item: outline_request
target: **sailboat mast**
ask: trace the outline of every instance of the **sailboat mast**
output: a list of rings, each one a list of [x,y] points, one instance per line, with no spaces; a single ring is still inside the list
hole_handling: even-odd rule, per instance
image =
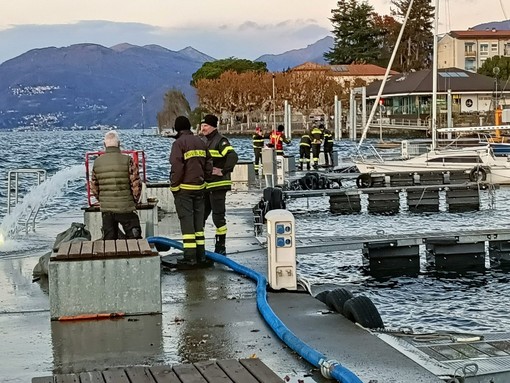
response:
[[[436,150],[437,132],[437,88],[438,66],[438,59],[437,55],[438,43],[438,20],[439,0],[435,0],[434,23],[433,41],[432,74],[432,116],[431,120],[432,150]]]

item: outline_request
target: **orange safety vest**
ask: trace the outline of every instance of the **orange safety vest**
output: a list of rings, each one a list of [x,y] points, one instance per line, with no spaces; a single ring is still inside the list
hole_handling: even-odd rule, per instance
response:
[[[283,132],[277,131],[273,131],[270,136],[270,143],[273,144],[274,148],[277,150],[283,150],[283,146],[282,137]]]

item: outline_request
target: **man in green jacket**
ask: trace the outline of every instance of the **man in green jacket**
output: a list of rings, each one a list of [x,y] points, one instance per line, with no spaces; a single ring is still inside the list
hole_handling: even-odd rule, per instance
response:
[[[136,212],[136,204],[139,200],[141,195],[141,182],[138,169],[131,156],[121,153],[120,146],[120,140],[117,132],[113,130],[106,133],[104,139],[105,153],[100,155],[94,162],[90,186],[92,193],[99,202],[102,219],[103,240],[114,240],[119,239],[119,223],[122,227],[127,239],[142,239],[142,233],[139,218]]]

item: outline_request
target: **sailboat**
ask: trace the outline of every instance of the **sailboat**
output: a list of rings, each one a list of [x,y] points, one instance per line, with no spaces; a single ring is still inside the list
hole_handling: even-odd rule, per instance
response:
[[[495,156],[490,143],[476,147],[448,149],[437,149],[437,91],[438,71],[437,54],[438,32],[438,0],[436,0],[435,10],[433,56],[432,116],[431,120],[432,144],[430,151],[406,160],[385,160],[380,156],[374,159],[369,159],[361,156],[353,161],[360,173],[380,173],[405,172],[463,170],[469,171],[472,176],[472,181],[485,181],[491,183],[503,185],[510,185],[510,163],[507,158]],[[377,96],[376,103],[380,100],[386,77],[382,82],[381,87]],[[369,125],[375,109],[373,109],[367,125]],[[364,131],[362,138],[366,135]],[[392,62],[390,59],[390,67]]]

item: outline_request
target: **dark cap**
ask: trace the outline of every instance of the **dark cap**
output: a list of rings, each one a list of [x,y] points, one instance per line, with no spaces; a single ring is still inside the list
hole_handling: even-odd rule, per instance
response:
[[[185,130],[189,130],[191,129],[191,125],[189,120],[187,117],[183,116],[178,116],[175,121],[174,126],[175,131],[178,132]]]
[[[218,124],[218,118],[215,116],[211,114],[206,114],[208,115],[205,115],[201,122],[211,126],[217,128]]]
[[[284,125],[278,125],[277,130],[281,132],[285,131],[284,130]]]

